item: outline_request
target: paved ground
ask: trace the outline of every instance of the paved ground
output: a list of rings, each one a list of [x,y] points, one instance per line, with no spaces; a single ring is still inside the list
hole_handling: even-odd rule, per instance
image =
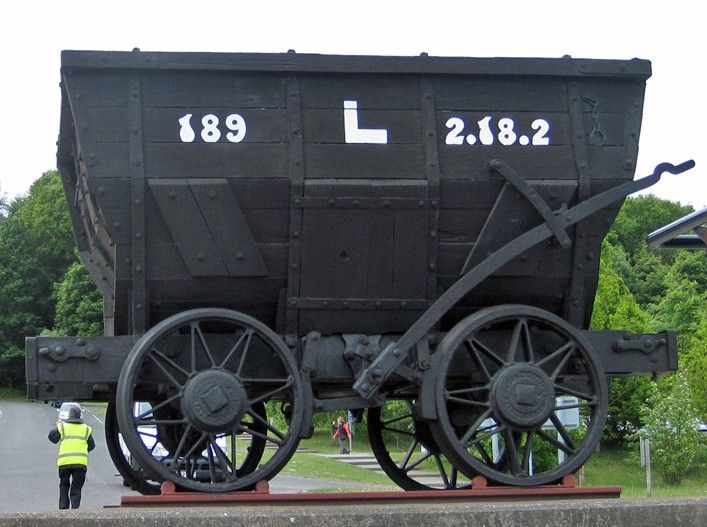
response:
[[[0,400],[0,512],[53,511],[58,505],[58,476],[56,466],[57,447],[47,440],[48,431],[56,424],[57,410],[46,404]],[[118,504],[122,495],[137,494],[122,485],[122,481],[112,463],[105,445],[102,418],[85,411],[85,422],[93,427],[96,449],[91,454],[87,481],[82,500],[82,509],[95,509]],[[351,484],[347,482],[281,475],[270,481],[271,492],[286,493],[303,492],[324,488],[339,488],[360,487],[360,484]]]

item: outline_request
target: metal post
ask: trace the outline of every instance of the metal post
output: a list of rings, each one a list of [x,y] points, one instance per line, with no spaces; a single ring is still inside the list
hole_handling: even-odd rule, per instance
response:
[[[646,478],[647,486],[647,497],[652,497],[652,480],[651,465],[650,444],[650,440],[646,437],[644,446],[645,452]]]
[[[558,448],[558,464],[560,465],[564,462],[566,458],[566,454],[563,450]],[[565,442],[561,434],[558,431],[557,436],[558,442],[564,445],[566,443]]]

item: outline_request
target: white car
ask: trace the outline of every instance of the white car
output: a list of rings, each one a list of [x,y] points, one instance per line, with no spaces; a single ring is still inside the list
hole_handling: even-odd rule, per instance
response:
[[[63,402],[58,410],[58,419],[62,421],[66,421],[69,417],[69,411],[71,407],[78,407],[82,414],[82,409],[79,403],[75,402]]]

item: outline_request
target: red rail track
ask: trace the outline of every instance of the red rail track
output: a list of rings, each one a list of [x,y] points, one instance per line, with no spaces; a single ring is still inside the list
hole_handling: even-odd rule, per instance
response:
[[[266,504],[277,505],[334,503],[339,504],[401,503],[414,503],[443,500],[449,502],[488,501],[512,501],[558,499],[585,499],[616,498],[620,497],[621,487],[577,487],[575,477],[570,475],[563,478],[562,484],[531,487],[488,486],[485,478],[478,476],[472,480],[473,488],[461,490],[397,491],[375,492],[310,493],[293,493],[271,494],[267,481],[260,481],[254,490],[229,493],[205,493],[176,491],[173,482],[162,483],[162,494],[153,496],[124,496],[121,500],[121,507],[147,507],[203,505],[220,506]]]

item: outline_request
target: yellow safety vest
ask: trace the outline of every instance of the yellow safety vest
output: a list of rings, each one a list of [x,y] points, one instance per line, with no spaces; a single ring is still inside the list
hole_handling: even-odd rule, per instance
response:
[[[70,465],[88,465],[88,439],[92,431],[91,427],[83,423],[73,423],[63,422],[58,425],[58,430],[60,435],[59,450],[57,463],[58,467]]]

